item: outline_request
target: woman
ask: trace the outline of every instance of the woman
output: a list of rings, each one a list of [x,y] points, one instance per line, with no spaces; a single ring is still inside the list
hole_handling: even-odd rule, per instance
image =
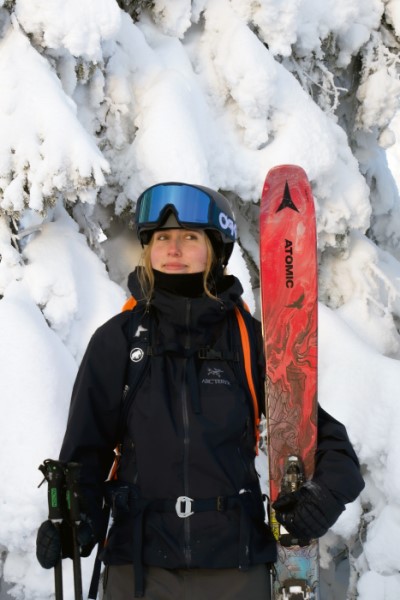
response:
[[[138,305],[116,316],[95,332],[82,362],[74,388],[67,428],[59,460],[81,462],[82,546],[89,541],[88,527],[94,539],[101,537],[104,482],[112,465],[116,445],[121,449],[115,476],[106,486],[105,498],[113,511],[113,521],[101,558],[105,564],[104,593],[105,600],[125,600],[134,596],[154,600],[206,599],[253,600],[270,598],[269,566],[276,558],[275,540],[264,520],[264,506],[254,462],[255,452],[254,412],[237,353],[235,307],[241,307],[242,286],[234,276],[223,274],[236,238],[235,218],[226,199],[219,193],[202,186],[166,182],[149,188],[138,199],[136,215],[137,234],[143,246],[143,265],[129,276],[129,288]],[[277,505],[277,514],[288,530],[306,540],[323,534],[335,522],[347,502],[353,501],[363,487],[358,462],[343,426],[320,409],[316,480]],[[133,391],[126,393],[129,357],[139,358],[140,353],[131,351],[132,341],[142,337],[146,337],[148,360]],[[254,356],[263,356],[260,324],[252,318],[251,342],[256,345]],[[259,358],[257,387],[259,406],[263,410],[263,358]],[[132,327],[133,314],[141,314],[140,324]]]

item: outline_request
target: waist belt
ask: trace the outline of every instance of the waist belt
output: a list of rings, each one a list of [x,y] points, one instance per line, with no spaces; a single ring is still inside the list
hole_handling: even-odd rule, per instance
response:
[[[223,512],[228,509],[238,506],[238,496],[218,496],[214,498],[204,499],[193,499],[187,496],[181,496],[174,500],[170,499],[164,500],[153,500],[144,505],[146,510],[149,510],[157,512],[175,512],[179,518],[186,518],[194,514],[199,512],[214,511]]]
[[[129,507],[127,512],[133,511],[134,517],[134,546],[133,563],[135,586],[135,598],[144,596],[144,572],[142,559],[144,519],[148,512],[169,512],[174,513],[180,518],[188,518],[196,513],[211,511],[223,512],[229,509],[240,508],[240,530],[238,568],[246,569],[249,565],[250,527],[249,518],[250,508],[249,503],[251,492],[244,489],[240,494],[229,496],[221,496],[205,499],[193,499],[186,496],[181,496],[176,499],[165,499],[147,500],[128,493],[126,498]],[[122,489],[129,490],[129,486],[122,486]],[[121,502],[118,506],[121,510]]]

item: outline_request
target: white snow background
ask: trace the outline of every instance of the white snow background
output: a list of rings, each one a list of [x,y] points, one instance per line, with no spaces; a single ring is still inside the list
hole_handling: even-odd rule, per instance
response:
[[[326,568],[324,600],[397,600],[400,596],[400,409],[398,399],[400,383],[400,204],[399,200],[400,136],[399,93],[400,4],[398,0],[165,0],[144,1],[111,0],[0,0],[0,441],[0,501],[1,599],[46,600],[53,595],[53,572],[42,570],[34,558],[37,526],[47,517],[47,499],[38,466],[44,459],[57,457],[64,431],[71,389],[80,360],[94,329],[120,310],[126,296],[125,277],[137,262],[139,249],[129,225],[137,194],[158,181],[173,180],[204,184],[224,191],[236,207],[240,239],[229,268],[244,283],[245,299],[258,314],[258,203],[267,170],[280,163],[300,164],[309,175],[317,208],[320,261],[320,404],[346,425],[361,462],[367,488],[321,541],[321,563]],[[65,600],[73,599],[71,561],[65,560]],[[84,585],[86,594],[92,559],[84,559]]]

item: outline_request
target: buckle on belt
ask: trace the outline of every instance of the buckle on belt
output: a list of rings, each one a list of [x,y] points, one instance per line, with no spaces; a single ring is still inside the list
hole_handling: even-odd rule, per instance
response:
[[[176,513],[178,517],[182,518],[186,518],[194,514],[194,511],[192,511],[192,505],[193,499],[186,496],[181,496],[177,498],[175,506]]]

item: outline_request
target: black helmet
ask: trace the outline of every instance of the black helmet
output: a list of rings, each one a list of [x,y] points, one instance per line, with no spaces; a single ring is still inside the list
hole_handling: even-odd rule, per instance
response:
[[[236,239],[236,224],[234,215],[228,201],[222,194],[204,186],[173,182],[168,182],[155,185],[147,189],[139,196],[136,207],[135,220],[138,237],[142,245],[148,244],[154,231],[163,225],[172,212],[180,226],[192,229],[204,229],[210,239],[217,257],[222,264],[226,265],[232,252],[234,243]]]

